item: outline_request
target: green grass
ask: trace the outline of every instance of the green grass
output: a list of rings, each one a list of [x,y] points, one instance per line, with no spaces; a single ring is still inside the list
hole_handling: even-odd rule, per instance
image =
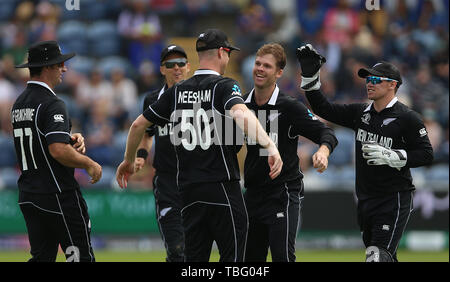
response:
[[[361,262],[365,259],[363,250],[299,250],[296,252],[297,258],[297,262]],[[165,251],[136,252],[126,251],[108,251],[100,250],[95,252],[97,262],[165,262]],[[402,262],[449,262],[449,250],[435,252],[418,252],[403,250],[399,250],[398,255],[398,259]],[[29,253],[25,251],[4,251],[0,253],[0,262],[22,262],[27,261],[30,257]],[[217,252],[213,252],[210,261],[215,262],[219,261],[219,256]],[[56,261],[62,262],[65,261],[63,254],[59,253]]]

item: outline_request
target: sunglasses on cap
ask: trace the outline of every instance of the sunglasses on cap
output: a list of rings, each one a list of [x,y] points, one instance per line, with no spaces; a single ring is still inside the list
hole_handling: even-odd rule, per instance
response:
[[[375,85],[375,84],[379,84],[383,82],[381,81],[395,81],[399,82],[398,81],[393,79],[381,77],[373,76],[367,76],[366,79],[366,84],[371,83]]]
[[[179,59],[175,59],[169,60],[163,63],[162,65],[169,69],[174,68],[176,64],[179,67],[183,67],[187,64],[187,60],[183,58]]]

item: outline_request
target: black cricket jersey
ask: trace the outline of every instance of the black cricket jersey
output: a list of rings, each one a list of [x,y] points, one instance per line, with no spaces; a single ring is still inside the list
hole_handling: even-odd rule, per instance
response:
[[[170,140],[170,135],[173,134],[172,123],[168,123],[163,126],[159,126],[155,124],[147,128],[146,133],[150,136],[155,136],[155,151],[153,162],[153,166],[158,174],[172,175],[175,176],[177,171],[176,166],[176,160],[175,149]],[[151,105],[158,100],[163,93],[168,89],[166,84],[163,88],[148,93],[144,99],[143,112]]]
[[[66,167],[53,158],[49,152],[48,146],[53,143],[64,143],[69,144],[71,140],[71,124],[67,110],[64,102],[56,96],[54,92],[49,88],[47,84],[41,82],[29,81],[27,87],[17,99],[14,104],[11,111],[11,118],[13,129],[15,149],[18,162],[22,173],[18,180],[18,186],[20,191],[35,193],[50,193],[61,192],[80,188],[74,177],[74,168]]]
[[[303,136],[320,145],[324,144],[328,147],[331,153],[338,143],[333,130],[318,120],[304,104],[281,92],[277,85],[269,100],[265,105],[258,106],[255,101],[254,94],[254,90],[244,96],[245,103],[249,109],[253,110],[269,136],[276,145],[283,161],[283,167],[279,176],[273,180],[269,176],[270,171],[267,154],[261,156],[262,147],[253,140],[246,138],[247,152],[244,169],[245,183],[245,187],[249,189],[268,185],[272,185],[289,181],[303,176],[299,166],[299,159],[297,154],[298,142],[298,137]]]
[[[357,197],[361,200],[373,197],[386,195],[401,191],[415,190],[409,168],[432,164],[433,152],[426,129],[420,116],[401,102],[395,97],[382,111],[377,112],[371,103],[337,104],[329,103],[320,91],[308,91],[306,96],[314,112],[323,118],[334,123],[351,129],[355,131],[356,180],[355,184]],[[363,142],[374,142],[388,149],[406,150],[407,156],[407,163],[400,171],[387,165],[368,165],[367,160],[363,158],[361,147]]]
[[[240,176],[239,169],[235,147],[226,140],[226,136],[233,133],[227,132],[230,124],[234,127],[234,120],[226,113],[235,105],[244,103],[238,83],[234,80],[223,76],[213,70],[197,70],[192,78],[176,84],[161,95],[159,99],[144,111],[143,116],[148,120],[162,127],[170,123],[172,128],[171,142],[175,147],[177,185],[183,186],[195,183],[232,181],[239,180]]]

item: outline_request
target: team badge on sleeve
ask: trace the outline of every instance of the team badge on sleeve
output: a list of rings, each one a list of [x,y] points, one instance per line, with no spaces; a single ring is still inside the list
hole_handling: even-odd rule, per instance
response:
[[[420,137],[423,137],[427,135],[427,133],[426,128],[423,128],[419,130]]]
[[[239,86],[235,84],[232,88],[233,91],[232,95],[240,95],[241,97],[241,90]]]
[[[64,115],[62,114],[56,114],[52,117],[54,118],[54,122],[64,122]]]

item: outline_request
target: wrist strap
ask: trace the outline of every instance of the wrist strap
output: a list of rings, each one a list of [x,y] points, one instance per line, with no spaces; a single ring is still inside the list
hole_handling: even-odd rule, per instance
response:
[[[319,90],[321,85],[320,78],[320,69],[314,76],[310,77],[306,77],[302,76],[301,88],[306,91],[317,90]]]
[[[146,150],[141,148],[141,150],[140,148],[137,152],[137,157],[139,158],[143,158],[145,161],[148,156],[148,151]]]

